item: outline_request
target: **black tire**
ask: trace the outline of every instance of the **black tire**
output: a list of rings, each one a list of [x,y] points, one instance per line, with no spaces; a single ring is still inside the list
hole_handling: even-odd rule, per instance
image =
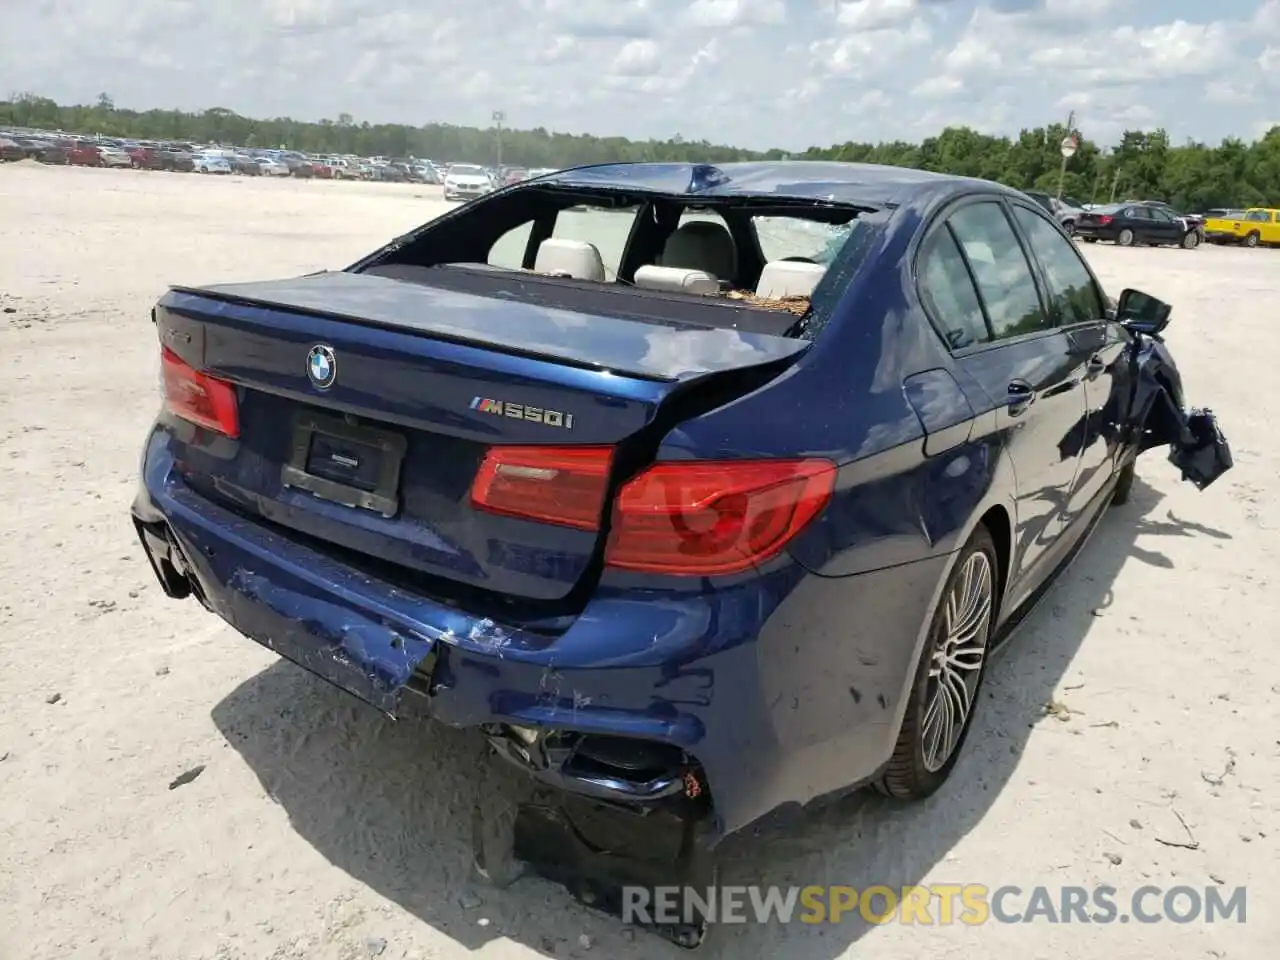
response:
[[[1190,250],[1195,249],[1199,246],[1200,240],[1199,235],[1194,231],[1189,231],[1183,238],[1181,242],[1182,248]]]
[[[1136,462],[1131,460],[1117,473],[1117,480],[1112,494],[1111,504],[1115,506],[1123,506],[1129,501],[1136,476]]]
[[[1068,220],[1062,223],[1062,227],[1068,236],[1074,236],[1075,230],[1075,222],[1072,220]]]
[[[1124,228],[1118,233],[1116,241],[1117,245],[1124,246],[1133,246],[1135,241],[1135,236],[1132,230],[1128,228]]]
[[[961,551],[931,617],[928,638],[917,665],[915,678],[895,748],[886,771],[876,786],[880,792],[900,800],[921,800],[934,793],[947,779],[960,756],[979,702],[987,660],[988,646],[998,606],[1001,572],[993,539],[985,526],[980,526]],[[983,654],[968,697],[970,705],[956,740],[942,764],[931,767],[927,760],[926,736],[934,655],[945,639],[948,600],[971,562],[978,554],[985,558],[990,591],[985,622],[974,638],[980,637]]]
[[[1260,237],[1259,233],[1257,231],[1253,231],[1246,236],[1243,242],[1246,247],[1254,248],[1259,245]]]

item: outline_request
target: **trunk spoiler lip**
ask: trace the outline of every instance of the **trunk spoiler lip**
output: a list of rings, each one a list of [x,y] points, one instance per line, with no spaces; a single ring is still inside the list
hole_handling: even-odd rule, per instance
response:
[[[714,374],[756,368],[798,357],[813,345],[809,340],[734,329],[690,326],[682,328],[644,320],[602,316],[533,304],[467,294],[365,274],[331,271],[282,280],[216,284],[201,286],[171,284],[157,305],[185,313],[198,313],[179,299],[189,297],[247,307],[280,311],[431,339],[460,346],[660,384],[686,385]],[[349,310],[346,305],[328,306],[314,300],[315,291],[303,290],[304,283],[333,293],[337,301],[362,293],[400,294],[399,308],[410,314],[419,313],[433,295],[489,302],[493,309],[521,309],[596,320],[620,333],[620,339],[646,340],[647,351],[597,361],[568,336],[552,350],[508,341],[495,333],[492,337],[470,334],[466,329],[413,324],[393,316],[369,316]],[[678,368],[649,359],[650,354],[662,355],[664,345],[676,352],[691,341],[698,344],[699,364]]]

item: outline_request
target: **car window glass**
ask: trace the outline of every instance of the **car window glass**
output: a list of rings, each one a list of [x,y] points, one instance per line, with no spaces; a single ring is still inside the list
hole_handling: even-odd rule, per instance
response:
[[[859,223],[855,220],[847,224],[830,224],[799,217],[770,215],[751,217],[765,262],[790,258],[804,258],[822,264],[829,264]]]
[[[512,269],[522,269],[525,252],[532,231],[533,221],[529,220],[506,232],[492,245],[486,261],[491,265]]]
[[[1024,207],[1015,207],[1015,216],[1047,277],[1050,297],[1059,318],[1059,323],[1064,325],[1098,321],[1103,315],[1104,311],[1094,282],[1074,244],[1064,236],[1040,215]]]
[[[926,309],[951,348],[958,349],[989,340],[981,304],[969,273],[951,230],[944,226],[932,232],[922,247],[919,263],[920,293]]]
[[[620,208],[602,208],[583,206],[559,211],[552,233],[553,237],[587,242],[593,244],[600,253],[608,279],[615,279],[625,246],[639,211],[639,206]]]
[[[1050,328],[1050,323],[1042,308],[1032,270],[1013,230],[999,203],[980,202],[964,206],[949,217],[949,223],[972,268],[982,302],[985,306],[992,333],[996,339],[1014,337]]]

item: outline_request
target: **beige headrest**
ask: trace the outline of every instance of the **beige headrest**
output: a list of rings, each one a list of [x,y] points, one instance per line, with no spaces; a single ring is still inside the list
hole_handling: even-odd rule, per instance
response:
[[[538,273],[599,282],[605,280],[605,271],[600,252],[594,245],[586,242],[552,237],[544,240],[539,246],[533,270]]]
[[[708,296],[719,294],[719,283],[716,278],[703,271],[654,265],[646,265],[638,268],[635,273],[634,282],[636,287],[660,291],[693,294]]]

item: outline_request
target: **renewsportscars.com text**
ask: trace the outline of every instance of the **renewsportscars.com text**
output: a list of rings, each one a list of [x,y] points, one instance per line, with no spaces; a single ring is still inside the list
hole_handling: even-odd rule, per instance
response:
[[[850,886],[771,887],[761,886],[725,886],[702,889],[686,887],[623,887],[622,920],[636,924],[747,923],[779,923],[832,924],[858,919],[872,924],[951,925],[980,925],[990,923],[1112,924],[1117,923],[1246,923],[1247,890],[1243,887],[1143,886],[1125,894],[1110,886],[989,886],[977,884],[937,884],[894,888],[877,884],[860,890]]]

